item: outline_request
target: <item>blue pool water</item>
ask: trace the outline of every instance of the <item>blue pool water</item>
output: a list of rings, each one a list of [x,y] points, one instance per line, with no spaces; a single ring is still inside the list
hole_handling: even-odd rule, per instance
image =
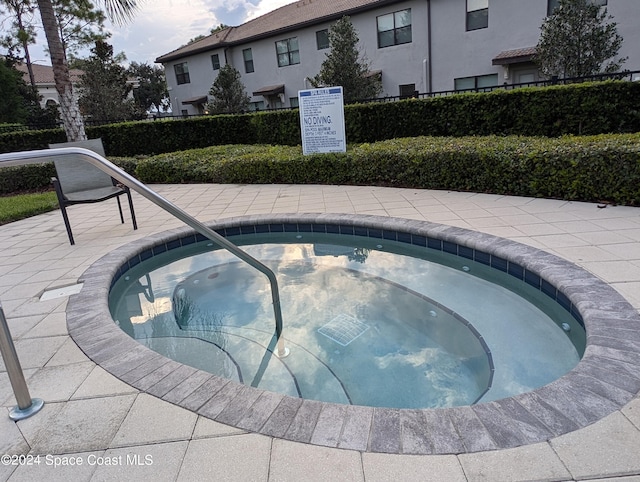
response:
[[[172,359],[245,384],[298,397],[331,402],[398,408],[448,407],[498,399],[535,389],[565,374],[578,363],[584,349],[585,331],[565,309],[526,283],[496,269],[451,255],[392,241],[352,236],[306,233],[283,233],[264,235],[238,236],[230,239],[274,270],[279,281],[284,325],[283,336],[290,353],[286,358],[275,358],[274,322],[269,283],[264,276],[226,252],[206,241],[160,254],[129,270],[113,286],[110,297],[111,314],[123,330],[144,345]]]

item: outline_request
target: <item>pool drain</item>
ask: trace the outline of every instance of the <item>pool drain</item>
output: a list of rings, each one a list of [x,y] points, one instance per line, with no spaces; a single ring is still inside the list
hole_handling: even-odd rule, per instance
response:
[[[318,332],[342,346],[347,346],[369,329],[368,325],[347,314],[340,314],[319,329]]]

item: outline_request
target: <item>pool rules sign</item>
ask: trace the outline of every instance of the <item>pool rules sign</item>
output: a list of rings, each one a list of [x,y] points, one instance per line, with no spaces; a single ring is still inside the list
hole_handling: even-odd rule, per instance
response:
[[[343,92],[342,86],[316,89],[302,90],[298,92],[303,154],[338,152],[346,152]]]

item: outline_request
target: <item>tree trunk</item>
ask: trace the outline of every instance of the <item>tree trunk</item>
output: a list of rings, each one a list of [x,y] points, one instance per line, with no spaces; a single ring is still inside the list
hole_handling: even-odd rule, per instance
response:
[[[23,20],[23,13],[24,15],[23,5],[10,3],[9,5],[14,9],[17,17],[18,39],[22,45],[25,56],[25,64],[27,68],[32,90],[37,97],[38,93],[29,50],[28,46],[29,44],[27,30],[25,27]]]
[[[79,110],[77,99],[74,93],[68,66],[60,37],[58,33],[58,26],[51,0],[37,0],[38,5],[49,49],[53,70],[56,88],[59,96],[61,118],[69,142],[78,141],[87,139],[84,127],[84,122]]]

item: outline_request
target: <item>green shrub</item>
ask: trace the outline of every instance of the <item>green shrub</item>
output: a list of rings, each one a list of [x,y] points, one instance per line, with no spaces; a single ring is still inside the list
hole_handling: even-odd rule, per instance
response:
[[[51,178],[56,176],[55,168],[53,163],[45,163],[43,164],[32,164],[21,166],[0,168],[0,195],[6,195],[16,193],[47,190],[51,188]],[[139,160],[134,158],[109,158],[112,162],[134,176]]]
[[[511,136],[461,137],[422,137],[394,139],[371,144],[350,145],[346,153],[321,154],[303,156],[300,146],[219,146],[150,157],[137,163],[136,177],[146,183],[296,183],[370,185],[453,190],[589,201],[605,201],[634,205],[640,204],[640,134],[553,138]]]
[[[55,168],[51,162],[46,164],[34,164],[16,167],[9,167],[0,169],[0,195],[4,195],[19,192],[44,190],[50,188],[51,184],[51,178],[55,176]]]
[[[245,145],[225,145],[187,150],[147,157],[115,157],[111,160],[145,183],[294,183],[372,185],[482,192],[510,195],[567,199],[581,201],[606,201],[621,204],[640,205],[640,134],[611,134],[594,136],[567,136],[556,138],[513,136],[419,137],[391,139],[374,143],[350,144],[346,153],[318,154],[303,157],[301,146]],[[47,188],[54,171],[51,164],[0,169],[0,193]]]
[[[0,123],[0,134],[5,133],[11,132],[24,131],[28,129],[25,125],[16,123]]]

